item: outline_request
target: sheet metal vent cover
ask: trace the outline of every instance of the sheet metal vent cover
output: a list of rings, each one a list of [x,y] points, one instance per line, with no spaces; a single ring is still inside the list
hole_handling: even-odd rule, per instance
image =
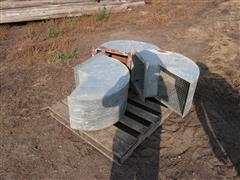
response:
[[[176,112],[180,114],[183,114],[187,99],[188,91],[189,91],[190,83],[178,77],[171,73],[166,71],[167,70],[162,69],[160,72],[158,87],[158,99],[164,104],[169,107]]]
[[[167,51],[149,50],[144,50],[136,53],[137,58],[135,58],[135,62],[131,74],[134,77],[131,77],[131,82],[133,83],[133,87],[137,87],[136,75],[143,74],[143,80],[142,89],[136,88],[136,92],[142,97],[142,99],[149,97],[156,97],[161,102],[169,108],[183,117],[189,112],[191,106],[199,75],[199,69],[197,65],[190,59],[178,53],[171,52]],[[140,68],[138,64],[144,64]],[[141,60],[141,63],[136,62]]]

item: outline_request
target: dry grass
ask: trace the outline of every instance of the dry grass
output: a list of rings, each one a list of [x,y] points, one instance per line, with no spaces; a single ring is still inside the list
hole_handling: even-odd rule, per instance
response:
[[[110,15],[109,11],[108,13],[106,9],[107,8],[104,8],[100,10],[96,13],[96,21],[105,21],[109,19]]]
[[[9,32],[10,26],[8,25],[1,25],[0,28],[0,40],[6,40],[8,32]]]
[[[41,62],[45,62],[49,63],[50,62],[58,62],[59,58],[53,58],[56,57],[56,52],[64,52],[67,54],[63,56],[68,58],[68,54],[75,51],[76,50],[72,48],[72,46],[76,40],[76,37],[60,37],[58,38],[50,38],[41,42],[36,43],[33,41],[26,41],[21,44],[18,48],[14,50],[9,54],[7,58],[13,60],[15,59],[21,62],[21,67],[28,67],[33,65],[36,63]],[[74,59],[78,58],[77,57],[76,54],[72,53],[74,54]]]
[[[47,20],[34,23],[29,23],[23,27],[16,40],[16,41],[20,42],[8,53],[7,60],[17,60],[21,62],[21,67],[28,67],[40,62],[58,62],[60,61],[55,59],[63,59],[55,57],[68,57],[68,55],[76,51],[76,43],[82,37],[96,33],[109,31],[113,31],[116,29],[123,29],[127,27],[130,28],[141,29],[163,23],[168,23],[172,17],[173,18],[184,16],[185,12],[183,7],[177,8],[169,9],[167,5],[168,1],[164,0],[158,0],[142,9],[140,8],[125,12],[115,13],[108,12],[105,10],[100,11],[94,15],[87,15],[79,17],[67,18],[52,20]],[[0,27],[0,39],[6,40],[8,37],[8,32],[11,27],[7,25]],[[74,55],[74,59],[81,57],[82,53],[77,56]],[[56,55],[57,52],[64,53],[60,55]],[[85,48],[90,48],[87,44]]]
[[[53,56],[52,61],[49,62],[54,63],[56,63],[64,61],[68,61],[73,60],[78,58],[78,53],[75,51],[68,51],[66,52],[56,51]]]
[[[51,38],[55,38],[59,36],[62,32],[59,28],[55,27],[49,27],[47,30],[47,36]]]

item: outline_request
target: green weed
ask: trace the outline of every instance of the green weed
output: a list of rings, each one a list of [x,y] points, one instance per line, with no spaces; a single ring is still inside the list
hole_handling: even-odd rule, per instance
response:
[[[56,27],[51,26],[51,28],[50,26],[47,30],[47,33],[48,37],[52,37],[55,38],[59,36],[62,31],[58,28]]]
[[[96,13],[96,21],[101,21],[105,20],[105,21],[109,19],[110,15],[107,11],[106,8],[104,8],[100,10]]]
[[[78,55],[76,51],[73,51],[65,52],[58,51],[54,53],[52,62],[55,63],[57,63],[62,61],[69,60],[67,61],[72,60],[78,58]]]

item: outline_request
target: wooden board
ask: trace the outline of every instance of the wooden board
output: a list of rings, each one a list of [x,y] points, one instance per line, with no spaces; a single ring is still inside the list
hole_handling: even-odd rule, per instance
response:
[[[172,112],[154,99],[148,99],[144,102],[139,99],[133,95],[129,95],[127,110],[124,117],[118,122],[112,126],[101,130],[95,131],[80,131],[71,129],[69,119],[68,108],[66,100],[57,103],[50,107],[50,111],[52,116],[59,122],[78,136],[91,145],[111,160],[120,165],[129,157],[138,146],[160,126],[167,118]]]
[[[44,0],[43,1],[37,0],[33,1],[27,0],[22,1],[15,0],[11,1],[0,1],[0,23],[20,22],[25,21],[41,20],[46,19],[66,17],[80,16],[95,13],[104,8],[108,11],[117,11],[126,10],[127,8],[131,8],[145,5],[144,1],[135,2],[131,2],[119,0],[102,0],[98,3],[92,0],[59,0],[55,1],[51,0],[50,1]]]

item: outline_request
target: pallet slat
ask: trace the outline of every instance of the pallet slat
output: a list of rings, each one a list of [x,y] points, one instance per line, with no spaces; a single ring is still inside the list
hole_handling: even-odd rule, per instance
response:
[[[121,121],[120,119],[120,122],[129,127],[130,127],[141,134],[145,133],[147,129],[147,127],[140,123],[126,116],[125,115]]]
[[[131,101],[132,101],[139,104],[146,106],[149,108],[150,108],[155,111],[159,113],[161,112],[160,105],[158,106],[156,106],[156,104],[148,100],[144,100],[146,101],[144,102],[138,98],[137,98],[133,96],[129,98],[130,100]]]
[[[67,125],[70,126],[69,118],[69,114],[67,105],[64,104],[60,102],[59,102],[55,104],[50,107],[50,110],[56,114],[56,115],[60,117],[65,121],[66,121]]]
[[[136,142],[136,138],[115,127],[116,126],[111,126],[111,127],[104,129],[106,130],[101,130],[98,132],[92,132],[90,131],[86,133],[87,136],[92,139],[96,142],[101,143],[99,144],[104,144],[105,148],[109,149],[108,150],[108,151],[112,151],[113,149],[117,149],[117,151],[114,151],[113,154],[114,156],[118,156],[118,158],[122,157],[129,148]],[[124,141],[123,137],[127,138]],[[114,140],[112,140],[112,137],[114,137]]]
[[[159,119],[160,118],[156,115],[142,109],[133,105],[129,104],[127,106],[127,111],[131,112],[132,113],[137,116],[139,116],[145,119],[146,120],[151,121],[149,122],[154,123],[158,121]]]

